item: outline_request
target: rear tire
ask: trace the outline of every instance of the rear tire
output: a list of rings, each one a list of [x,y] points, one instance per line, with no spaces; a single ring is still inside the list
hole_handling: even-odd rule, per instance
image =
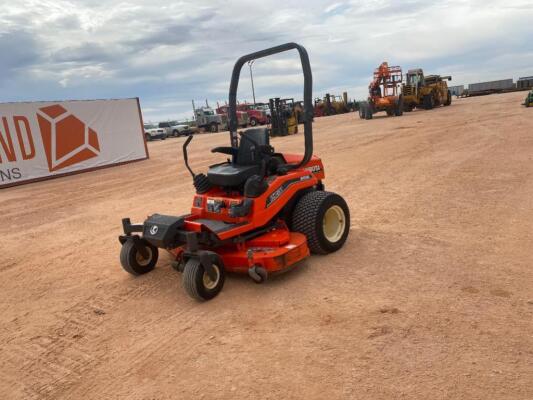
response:
[[[452,96],[450,91],[448,89],[447,93],[447,97],[446,100],[444,104],[444,106],[448,106],[451,105],[452,101]]]
[[[250,121],[250,126],[254,127],[258,125],[258,120],[255,118],[251,118]]]
[[[209,300],[217,296],[222,289],[225,279],[225,272],[222,266],[215,264],[213,266],[217,274],[217,279],[214,281],[209,277],[201,264],[199,259],[191,258],[186,263],[183,272],[182,282],[185,290],[189,296],[196,300],[201,301]]]
[[[343,198],[339,195],[331,192],[321,191],[313,191],[302,196],[296,205],[292,215],[292,229],[303,234],[307,237],[307,243],[311,252],[317,254],[327,254],[336,251],[342,247],[346,240],[349,233],[350,225],[350,218],[348,206]]]
[[[144,241],[143,242],[148,253],[148,258],[145,259],[138,251],[131,239],[125,242],[122,246],[120,254],[120,261],[124,270],[135,276],[141,275],[149,272],[153,270],[158,260],[158,248]]]

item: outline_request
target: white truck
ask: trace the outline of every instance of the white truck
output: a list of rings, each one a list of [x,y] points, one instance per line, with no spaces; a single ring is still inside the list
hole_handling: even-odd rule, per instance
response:
[[[203,128],[210,132],[217,132],[222,129],[225,129],[227,125],[227,119],[224,115],[220,115],[216,114],[212,108],[208,107],[203,107],[194,109],[195,120],[198,128]]]
[[[151,123],[145,123],[144,126],[144,131],[146,140],[149,141],[159,139],[163,140],[166,139],[166,133],[164,129],[160,128],[156,125]]]
[[[167,137],[174,137],[185,136],[191,134],[192,132],[191,128],[185,124],[181,124],[177,121],[169,121],[165,122],[160,122],[158,127],[164,129]]]

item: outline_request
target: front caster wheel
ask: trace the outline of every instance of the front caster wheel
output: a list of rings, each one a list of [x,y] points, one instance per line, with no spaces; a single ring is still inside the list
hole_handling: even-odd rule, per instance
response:
[[[133,240],[127,240],[122,246],[120,254],[120,261],[123,268],[125,270],[129,273],[136,276],[147,273],[154,269],[158,259],[158,248],[144,241],[140,241],[140,245],[144,247],[146,253],[144,257],[134,244]]]
[[[252,266],[248,271],[249,276],[250,276],[253,281],[259,284],[264,282],[266,281],[268,277],[268,273],[267,272],[263,267],[259,266]]]
[[[214,298],[222,289],[225,279],[225,272],[223,267],[214,263],[212,265],[216,276],[214,280],[207,274],[199,259],[191,258],[186,263],[183,272],[183,276],[182,280],[184,289],[189,295],[191,297],[199,301],[205,301]]]

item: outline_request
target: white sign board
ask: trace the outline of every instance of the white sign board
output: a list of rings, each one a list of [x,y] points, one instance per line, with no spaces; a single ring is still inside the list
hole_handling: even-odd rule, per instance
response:
[[[138,99],[46,102],[16,103],[0,103],[0,188],[61,175],[69,174],[148,158]]]

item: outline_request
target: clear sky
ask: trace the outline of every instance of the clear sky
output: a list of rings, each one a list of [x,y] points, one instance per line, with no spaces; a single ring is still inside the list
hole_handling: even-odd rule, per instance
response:
[[[212,105],[226,100],[233,63],[243,54],[293,40],[305,46],[309,53],[313,70],[315,97],[325,93],[340,94],[346,90],[351,98],[364,98],[374,68],[384,60],[405,70],[421,66],[428,73],[453,75],[452,85],[533,75],[533,2],[529,0],[479,0],[339,1],[291,0],[231,1],[203,0],[185,1],[153,0],[147,1],[65,0],[0,0],[0,101],[50,100],[140,97],[145,120],[154,121],[192,116],[191,98],[202,104],[207,98]],[[254,80],[258,102],[276,96],[302,98],[302,80],[296,52],[254,63]],[[238,98],[252,100],[249,72],[244,68]]]

